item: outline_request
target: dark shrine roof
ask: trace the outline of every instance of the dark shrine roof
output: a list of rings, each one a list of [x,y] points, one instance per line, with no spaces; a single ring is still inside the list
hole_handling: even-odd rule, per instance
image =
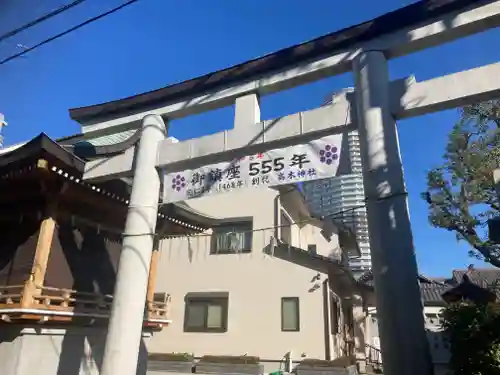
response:
[[[44,133],[40,133],[39,135],[28,142],[10,151],[0,153],[0,167],[14,167],[16,164],[28,159],[48,158],[52,161],[58,161],[65,165],[82,173],[84,169],[85,164],[84,160],[71,153],[54,141]]]
[[[82,180],[84,170],[87,157],[98,155],[102,157],[122,150],[137,141],[139,137],[135,134],[124,142],[105,146],[90,146],[85,148],[85,152],[78,151],[73,145],[62,145],[48,137],[44,132],[24,144],[0,150],[0,179],[4,184],[14,180],[16,176],[33,171],[39,159],[47,160],[50,172],[54,173],[74,184],[86,187],[90,194],[97,194],[118,202],[122,205],[128,204],[129,194],[129,184],[122,180],[112,180],[97,184],[93,184]],[[200,231],[211,227],[218,221],[191,208],[186,204],[173,203],[161,206],[158,215],[160,220],[166,220],[189,230]],[[70,140],[80,141],[81,135],[63,138],[63,141]]]
[[[230,85],[255,79],[288,68],[294,67],[302,63],[344,50],[352,46],[426,22],[448,13],[461,10],[473,5],[490,2],[486,0],[424,0],[407,6],[365,22],[328,34],[307,42],[295,45],[261,57],[221,70],[159,89],[115,101],[84,107],[69,109],[70,117],[77,121],[88,121],[110,116],[118,116],[122,114],[147,110],[153,107],[185,99],[196,95],[223,88]]]
[[[496,295],[496,299],[500,301],[500,269],[496,268],[474,268],[470,269],[459,269],[453,270],[452,275],[452,283],[457,286],[465,282],[465,283],[470,282],[474,285],[486,290],[486,289],[492,291]]]
[[[464,275],[468,274],[469,278],[476,284],[483,287],[487,287],[491,286],[496,282],[500,282],[500,269],[496,268],[475,268],[471,270],[463,269],[457,269],[452,271],[453,279],[457,281],[457,282],[461,281]]]

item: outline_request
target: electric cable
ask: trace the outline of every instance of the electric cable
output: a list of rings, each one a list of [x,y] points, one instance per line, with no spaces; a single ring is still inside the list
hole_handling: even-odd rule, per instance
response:
[[[91,18],[63,32],[49,38],[23,51],[16,54],[10,56],[0,61],[0,66],[14,59],[22,56],[38,48],[64,36],[85,26],[96,21],[114,13],[140,0],[130,0],[114,8],[97,16]]]
[[[0,42],[1,42],[28,29],[51,18],[64,12],[82,3],[87,0],[76,0],[71,3],[60,7],[57,9],[38,18],[20,27],[0,36]]]
[[[295,226],[299,226],[313,222],[316,222],[322,219],[315,217],[311,217],[306,219],[298,221],[292,222],[289,224],[279,225],[275,225],[256,229],[239,231],[238,233],[250,233],[259,232],[282,228],[287,227]],[[343,214],[357,209],[365,208],[367,205],[361,205],[351,208],[337,212],[331,215],[326,216],[323,218],[335,219],[344,217]],[[194,233],[189,235],[184,234],[174,235],[168,235],[164,238],[171,239],[175,238],[192,237],[209,237],[213,235],[209,233]],[[121,234],[128,236],[153,235],[152,233],[143,233],[141,234]]]

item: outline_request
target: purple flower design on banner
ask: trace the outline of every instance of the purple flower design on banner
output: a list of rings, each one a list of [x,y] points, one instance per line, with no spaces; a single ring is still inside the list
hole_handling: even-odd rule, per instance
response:
[[[338,148],[336,146],[332,145],[326,145],[324,148],[319,151],[320,158],[320,162],[325,164],[330,165],[336,160],[339,158],[338,152]]]
[[[178,174],[176,176],[172,178],[172,186],[171,184],[172,189],[178,192],[185,188],[186,184],[185,179],[185,177]]]

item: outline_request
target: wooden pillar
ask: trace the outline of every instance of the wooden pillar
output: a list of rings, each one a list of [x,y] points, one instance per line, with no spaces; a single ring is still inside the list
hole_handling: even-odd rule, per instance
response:
[[[155,240],[155,241],[151,258],[150,265],[148,282],[146,300],[147,304],[148,316],[149,316],[153,304],[155,291],[157,274],[158,265],[159,257],[159,240]]]
[[[29,278],[25,283],[21,303],[22,307],[30,307],[33,303],[33,296],[40,291],[35,286],[43,286],[49,257],[55,230],[56,222],[56,216],[58,207],[57,194],[51,188],[46,193],[46,201],[42,219],[40,226],[36,248],[32,267]],[[47,167],[47,162],[43,160],[39,160],[37,167],[45,171]]]
[[[45,215],[41,223],[31,272],[29,278],[25,284],[22,300],[22,306],[25,307],[31,306],[33,302],[33,296],[37,291],[35,286],[43,286],[49,257],[56,224],[55,214],[57,209],[57,202],[49,202]]]

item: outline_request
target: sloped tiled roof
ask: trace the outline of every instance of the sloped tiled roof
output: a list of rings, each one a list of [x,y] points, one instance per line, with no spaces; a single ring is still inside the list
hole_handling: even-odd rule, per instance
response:
[[[419,275],[420,288],[421,296],[423,303],[428,306],[443,305],[445,304],[445,301],[443,300],[441,295],[446,291],[451,288],[451,286],[442,282],[440,282],[422,275]],[[370,269],[362,275],[357,282],[370,287],[374,287],[373,273]]]
[[[374,286],[373,275],[373,274],[372,270],[369,270],[362,274],[358,279],[358,282],[368,286]],[[419,281],[425,283],[429,283],[436,282],[438,281],[433,281],[433,279],[428,278],[422,275],[419,275]]]
[[[472,269],[457,269],[452,271],[452,283],[456,285],[461,283],[463,279],[464,275],[468,275],[469,279],[475,284],[483,288],[494,288],[497,284],[496,292],[497,298],[500,298],[500,269],[494,268],[474,268]]]
[[[459,269],[453,270],[452,275],[455,282],[460,282],[466,273],[472,281],[478,285],[483,287],[487,287],[493,285],[496,281],[500,281],[500,269],[493,269],[495,268],[487,269],[488,268],[478,269],[475,268],[471,270],[463,269]]]
[[[433,282],[428,284],[426,283],[420,283],[420,288],[421,296],[422,300],[425,305],[444,305],[445,303],[442,297],[443,293],[450,289],[450,285],[442,284],[437,282]]]
[[[444,278],[429,278],[419,274],[420,288],[422,300],[426,305],[444,305],[443,294],[458,286],[462,283],[464,275],[468,275],[470,281],[474,284],[483,288],[488,289],[498,285],[495,291],[498,299],[500,300],[500,269],[492,268],[487,268],[479,269],[474,268],[470,269],[456,269],[452,271],[452,277],[448,279]],[[373,274],[370,269],[358,279],[358,283],[371,287],[374,287]]]
[[[112,145],[123,142],[127,140],[135,134],[137,130],[135,129],[132,129],[120,132],[102,136],[91,139],[84,141],[94,146],[105,146]]]

